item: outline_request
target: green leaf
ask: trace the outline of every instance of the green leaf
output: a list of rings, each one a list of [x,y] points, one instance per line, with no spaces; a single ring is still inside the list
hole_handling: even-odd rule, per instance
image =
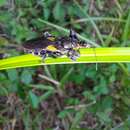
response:
[[[0,6],[1,6],[5,5],[7,1],[5,0],[0,0]]]
[[[101,106],[102,110],[107,111],[109,108],[109,110],[112,109],[113,102],[111,101],[113,101],[112,98],[113,97],[108,96],[106,98],[105,96],[103,100],[102,101]]]
[[[19,43],[24,39],[28,37],[30,32],[29,33],[29,29],[27,27],[20,24],[16,24],[16,21],[14,20],[13,19],[10,23],[12,27],[11,34],[12,32],[12,35],[16,36],[15,41],[16,39],[18,43],[19,41]]]
[[[95,98],[94,93],[93,95],[91,91],[84,91],[83,93],[83,97],[84,95],[86,99],[89,100],[96,100],[96,96]]]
[[[51,96],[54,92],[55,91],[50,90],[46,92],[41,96],[40,95],[39,100],[40,102],[45,100]]]
[[[85,107],[83,108],[79,111],[77,112],[73,120],[71,127],[71,129],[74,128],[76,128],[84,116],[86,112],[86,108]]]
[[[43,7],[44,13],[44,19],[47,20],[48,20],[48,19],[50,15],[50,10],[49,9],[45,7],[44,9]]]
[[[123,95],[125,96],[121,96],[123,97],[121,98],[124,104],[126,104],[129,108],[130,104],[130,97]]]
[[[97,112],[97,115],[101,121],[102,122],[104,122],[109,123],[111,120],[108,113],[101,112]]]
[[[103,42],[103,38],[96,24],[87,13],[87,11],[75,0],[74,1],[75,4],[84,15],[84,16],[90,20],[90,22],[94,28],[97,34],[97,35],[99,38],[103,46],[104,40]]]
[[[29,100],[32,107],[32,108],[37,109],[38,108],[39,100],[38,96],[37,96],[31,91],[29,91],[29,95],[27,96],[29,96]]]
[[[26,70],[24,70],[21,75],[21,81],[26,84],[32,83],[31,82],[32,80],[32,76],[30,72]]]
[[[32,87],[36,89],[43,90],[54,90],[52,91],[56,90],[51,86],[46,85],[42,84],[36,84],[38,85],[33,84],[35,85],[32,84],[28,86]]]
[[[51,67],[49,69],[51,73],[53,79],[57,80],[57,70],[56,65],[52,65],[48,67]]]
[[[63,21],[64,19],[65,13],[63,8],[61,4],[60,5],[60,1],[57,1],[55,6],[53,10],[53,15],[56,20]]]
[[[32,121],[29,109],[28,107],[25,107],[23,112],[22,115],[22,119],[24,124],[25,130],[29,130],[31,126]]]
[[[7,70],[8,78],[12,81],[16,81],[18,78],[18,74],[16,70],[17,69],[9,69],[11,70]]]
[[[5,75],[2,73],[0,73],[0,81],[3,81],[7,79]]]
[[[100,84],[98,85],[94,88],[94,92],[98,95],[103,94],[107,94],[108,92],[107,84],[105,79],[102,77],[101,76]]]
[[[0,96],[8,96],[8,92],[7,88],[3,87],[0,85]]]
[[[73,72],[73,68],[70,68],[66,74],[64,75],[60,81],[60,85],[62,86],[62,89],[64,85],[67,80],[72,72]]]
[[[66,117],[67,117],[68,113],[69,114],[68,110],[65,110],[61,111],[58,115],[58,117],[62,119]]]
[[[125,41],[126,43],[130,34],[130,12],[129,10],[127,21],[125,25],[124,32],[122,38],[122,39],[125,45]]]
[[[62,119],[66,117],[67,117],[68,114],[73,113],[76,111],[72,109],[66,109],[62,111],[58,114],[58,117]]]
[[[75,98],[67,98],[66,100],[65,98],[65,103],[68,105],[76,105],[80,103],[79,99]]]
[[[77,75],[73,75],[73,76],[69,78],[77,84],[80,84],[84,81],[85,77],[85,76],[78,74]]]

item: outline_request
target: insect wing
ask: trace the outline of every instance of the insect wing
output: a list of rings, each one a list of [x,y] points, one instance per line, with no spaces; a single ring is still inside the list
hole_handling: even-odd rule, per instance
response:
[[[35,48],[39,49],[42,49],[47,47],[48,45],[49,43],[50,45],[50,41],[46,39],[40,38],[35,38],[37,39],[33,39],[26,41],[23,45],[23,47],[26,49],[32,50],[33,49],[37,49]]]

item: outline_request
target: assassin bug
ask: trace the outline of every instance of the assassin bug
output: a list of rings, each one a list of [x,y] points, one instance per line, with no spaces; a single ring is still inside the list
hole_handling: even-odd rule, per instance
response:
[[[69,37],[66,36],[58,37],[53,36],[47,32],[45,32],[43,36],[39,38],[33,39],[26,41],[23,45],[24,51],[28,53],[32,53],[33,55],[37,55],[42,57],[43,59],[47,57],[48,56],[57,58],[55,57],[58,57],[64,55],[66,55],[71,59],[75,61],[80,55],[79,50],[79,48],[84,47],[88,47],[86,48],[90,47],[89,44],[83,41],[80,41],[77,36],[76,32],[71,29],[70,32]]]

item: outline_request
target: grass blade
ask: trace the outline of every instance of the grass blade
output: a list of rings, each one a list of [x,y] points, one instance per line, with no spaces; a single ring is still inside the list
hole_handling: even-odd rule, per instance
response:
[[[86,17],[87,18],[88,18],[95,30],[97,34],[97,35],[99,38],[102,44],[104,43],[103,39],[98,28],[96,24],[91,18],[85,11],[83,8],[82,10],[82,8],[77,1],[78,0],[74,0],[75,5],[78,7],[79,7],[79,8],[83,13]]]
[[[126,24],[125,25],[125,26],[122,38],[123,42],[123,45],[126,45],[126,43],[129,38],[127,37],[129,37],[130,29],[130,10],[129,12]]]
[[[106,21],[109,22],[107,21],[112,22],[117,22],[126,23],[126,20],[124,19],[119,18],[107,17],[91,17],[91,21],[92,20],[96,22],[98,21],[103,22],[101,21]],[[90,20],[89,18],[81,18],[83,19],[78,19],[72,23],[80,23],[85,22],[89,22]]]
[[[69,34],[69,30],[57,25],[44,20],[39,18],[38,21],[53,27],[66,33]],[[87,42],[96,47],[98,47],[100,46],[96,43],[84,37],[77,33],[77,36],[81,39]]]
[[[58,64],[65,64],[82,63],[111,63],[126,62],[130,62],[130,47],[120,47],[118,48],[84,48],[80,49],[80,52],[81,56],[76,60],[78,61],[73,61],[67,57],[65,56],[64,56],[57,58],[47,58],[43,61],[41,57],[37,56],[34,56],[30,54],[19,56],[14,57],[0,60],[0,70],[12,68],[24,67],[31,66],[45,65]]]

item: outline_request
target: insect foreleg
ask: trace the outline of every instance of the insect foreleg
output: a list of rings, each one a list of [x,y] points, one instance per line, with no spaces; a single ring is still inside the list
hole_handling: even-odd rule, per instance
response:
[[[41,50],[40,53],[40,57],[41,55],[42,59],[45,59],[47,57],[47,53],[46,50]]]

